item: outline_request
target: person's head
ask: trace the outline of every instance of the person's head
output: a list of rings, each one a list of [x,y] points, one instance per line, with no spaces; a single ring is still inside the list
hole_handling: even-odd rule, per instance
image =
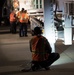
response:
[[[26,13],[27,13],[27,10],[23,11]]]
[[[42,33],[42,29],[39,27],[35,27],[34,30],[34,35],[41,35]]]
[[[11,10],[13,11],[10,13],[14,13],[15,15],[15,10]]]
[[[17,8],[18,11],[21,9]]]
[[[20,10],[23,12],[26,10],[23,8]]]

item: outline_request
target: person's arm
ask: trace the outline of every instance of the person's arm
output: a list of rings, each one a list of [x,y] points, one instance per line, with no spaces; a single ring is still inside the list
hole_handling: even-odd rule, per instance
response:
[[[46,38],[45,41],[45,49],[48,51],[46,52],[50,54],[52,52],[52,48],[51,48],[50,44]]]
[[[31,44],[32,40],[30,40],[29,42],[30,48],[31,53],[32,52],[32,48]]]

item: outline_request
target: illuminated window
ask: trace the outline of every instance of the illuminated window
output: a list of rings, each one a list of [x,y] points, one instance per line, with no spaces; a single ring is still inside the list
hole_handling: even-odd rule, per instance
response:
[[[34,8],[39,9],[40,7],[41,9],[43,5],[42,4],[43,0],[33,0]]]
[[[36,0],[36,4],[38,5],[38,0]]]
[[[38,0],[36,0],[36,8],[38,8]]]
[[[42,0],[40,0],[40,8],[42,8]]]

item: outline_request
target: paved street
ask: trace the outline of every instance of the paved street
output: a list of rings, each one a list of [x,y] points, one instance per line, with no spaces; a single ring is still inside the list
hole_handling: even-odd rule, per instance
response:
[[[60,53],[60,57],[61,56],[59,60],[58,60],[54,63],[52,64],[50,68],[52,69],[47,71],[44,70],[36,72],[20,72],[21,67],[22,69],[21,65],[23,64],[23,67],[29,62],[31,61],[31,53],[29,49],[29,41],[31,38],[32,37],[31,34],[28,34],[28,37],[19,37],[18,33],[16,34],[0,34],[0,75],[35,75],[33,74],[38,75],[38,74],[40,75],[44,74],[42,75],[74,75],[74,42],[73,45],[67,46],[66,47],[63,43],[62,45],[62,40],[57,40],[56,45],[55,43],[56,48],[56,52]]]

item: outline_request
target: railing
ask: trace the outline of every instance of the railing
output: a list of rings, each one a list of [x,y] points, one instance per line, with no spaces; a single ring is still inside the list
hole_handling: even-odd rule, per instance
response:
[[[43,28],[44,27],[44,23],[36,18],[35,17],[31,17],[30,21],[31,19],[31,27],[32,31],[36,26]]]

